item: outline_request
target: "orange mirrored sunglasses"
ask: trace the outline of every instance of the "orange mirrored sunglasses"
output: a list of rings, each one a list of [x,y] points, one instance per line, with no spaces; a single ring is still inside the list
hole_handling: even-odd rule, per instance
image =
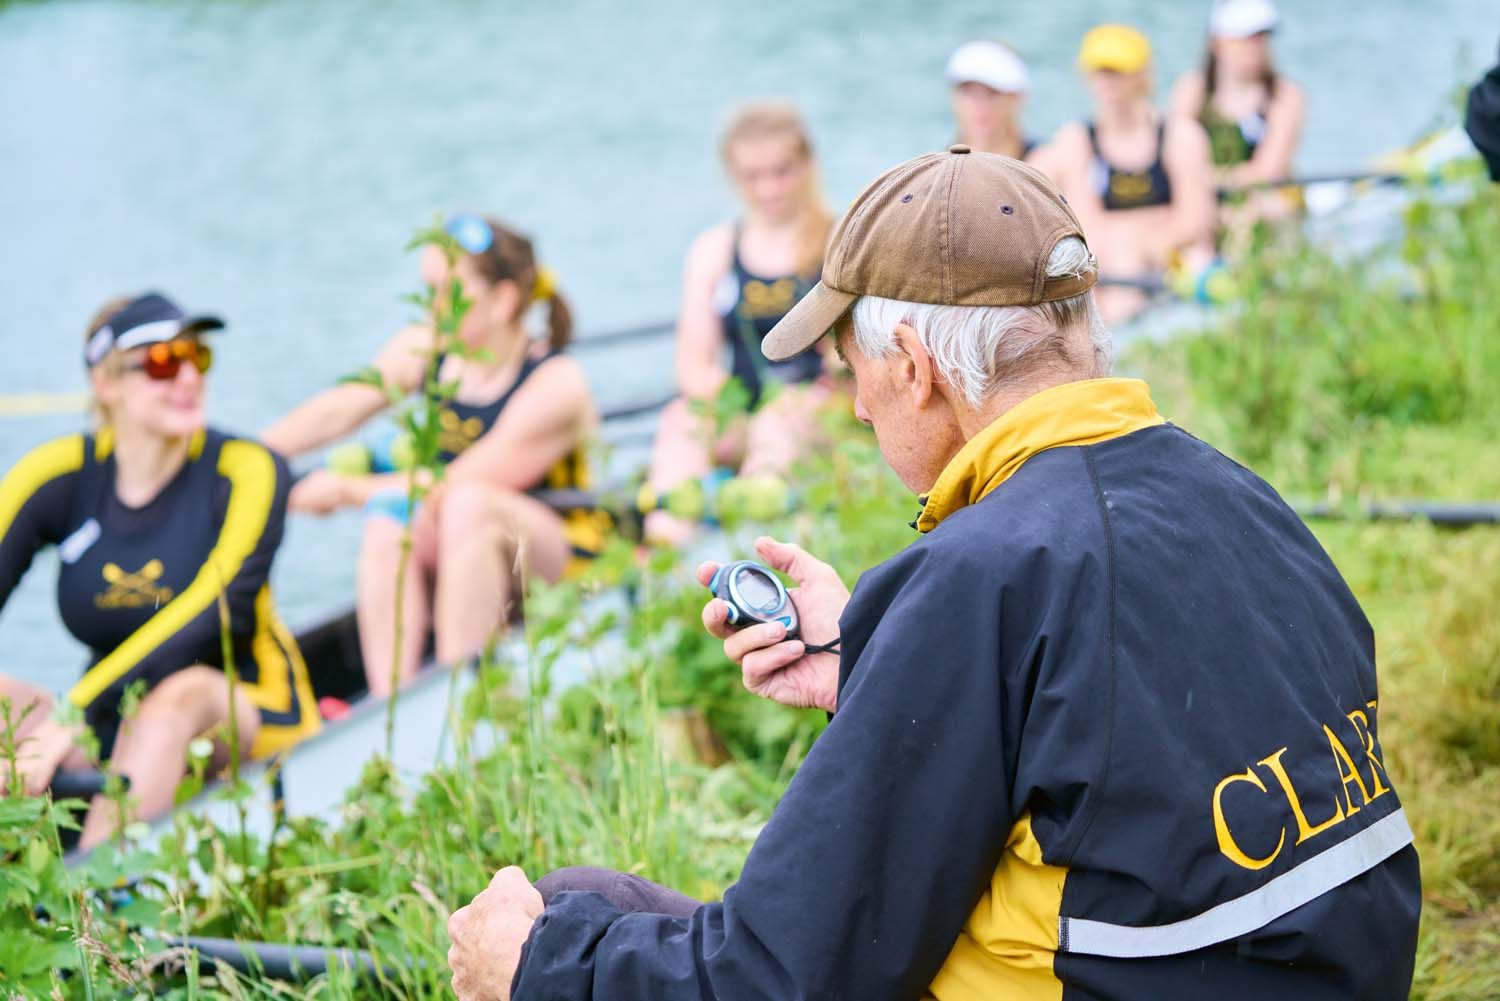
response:
[[[212,366],[212,348],[193,338],[179,338],[168,341],[157,342],[146,346],[145,353],[139,361],[126,367],[125,371],[143,371],[149,379],[164,381],[174,379],[184,363],[191,363],[201,373],[207,373]]]

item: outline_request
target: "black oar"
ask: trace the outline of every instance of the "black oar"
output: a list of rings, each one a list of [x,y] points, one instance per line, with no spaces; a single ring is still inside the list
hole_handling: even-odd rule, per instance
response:
[[[1344,519],[1393,520],[1405,521],[1426,520],[1436,525],[1459,528],[1481,525],[1500,524],[1500,505],[1479,503],[1453,503],[1429,501],[1410,501],[1380,502],[1357,503],[1352,509],[1340,504],[1318,503],[1299,503],[1292,506],[1303,519],[1339,520]]]
[[[171,947],[192,949],[198,954],[202,965],[211,965],[211,961],[218,961],[243,974],[257,975],[282,981],[299,982],[328,973],[331,968],[372,976],[378,975],[393,976],[398,969],[389,962],[381,963],[368,951],[356,949],[270,943],[197,936],[162,936],[159,940]]]
[[[79,798],[86,799],[103,794],[112,775],[95,770],[74,770],[56,772],[48,788],[54,799]],[[126,775],[117,776],[124,790],[129,790],[130,782]]]

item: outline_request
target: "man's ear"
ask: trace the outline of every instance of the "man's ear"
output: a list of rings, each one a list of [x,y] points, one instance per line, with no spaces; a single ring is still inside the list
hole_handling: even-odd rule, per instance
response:
[[[920,409],[926,406],[932,397],[937,381],[937,376],[933,360],[914,328],[905,323],[899,323],[893,332],[901,355],[895,359],[894,369],[898,387],[908,393],[915,407]]]

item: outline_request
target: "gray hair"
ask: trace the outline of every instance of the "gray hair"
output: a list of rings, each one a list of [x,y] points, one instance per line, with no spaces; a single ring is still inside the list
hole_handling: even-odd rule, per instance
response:
[[[913,328],[930,354],[942,379],[959,390],[971,405],[978,406],[1018,370],[1048,358],[1062,358],[1078,364],[1084,360],[1071,358],[1068,342],[1073,331],[1087,331],[1093,351],[1088,366],[1091,376],[1108,375],[1112,364],[1111,336],[1101,319],[1090,292],[1034,306],[959,306],[915,303],[864,295],[852,306],[853,343],[866,358],[884,357],[895,350],[894,329],[903,323]],[[1083,241],[1071,236],[1058,242],[1048,258],[1046,277],[1074,276],[1093,266],[1092,256]]]

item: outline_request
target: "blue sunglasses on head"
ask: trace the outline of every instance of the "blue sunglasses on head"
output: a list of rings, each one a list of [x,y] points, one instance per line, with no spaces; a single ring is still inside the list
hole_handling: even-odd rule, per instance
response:
[[[494,232],[488,223],[480,217],[472,214],[467,214],[453,217],[446,225],[446,232],[469,254],[480,254],[490,249],[494,243]]]

